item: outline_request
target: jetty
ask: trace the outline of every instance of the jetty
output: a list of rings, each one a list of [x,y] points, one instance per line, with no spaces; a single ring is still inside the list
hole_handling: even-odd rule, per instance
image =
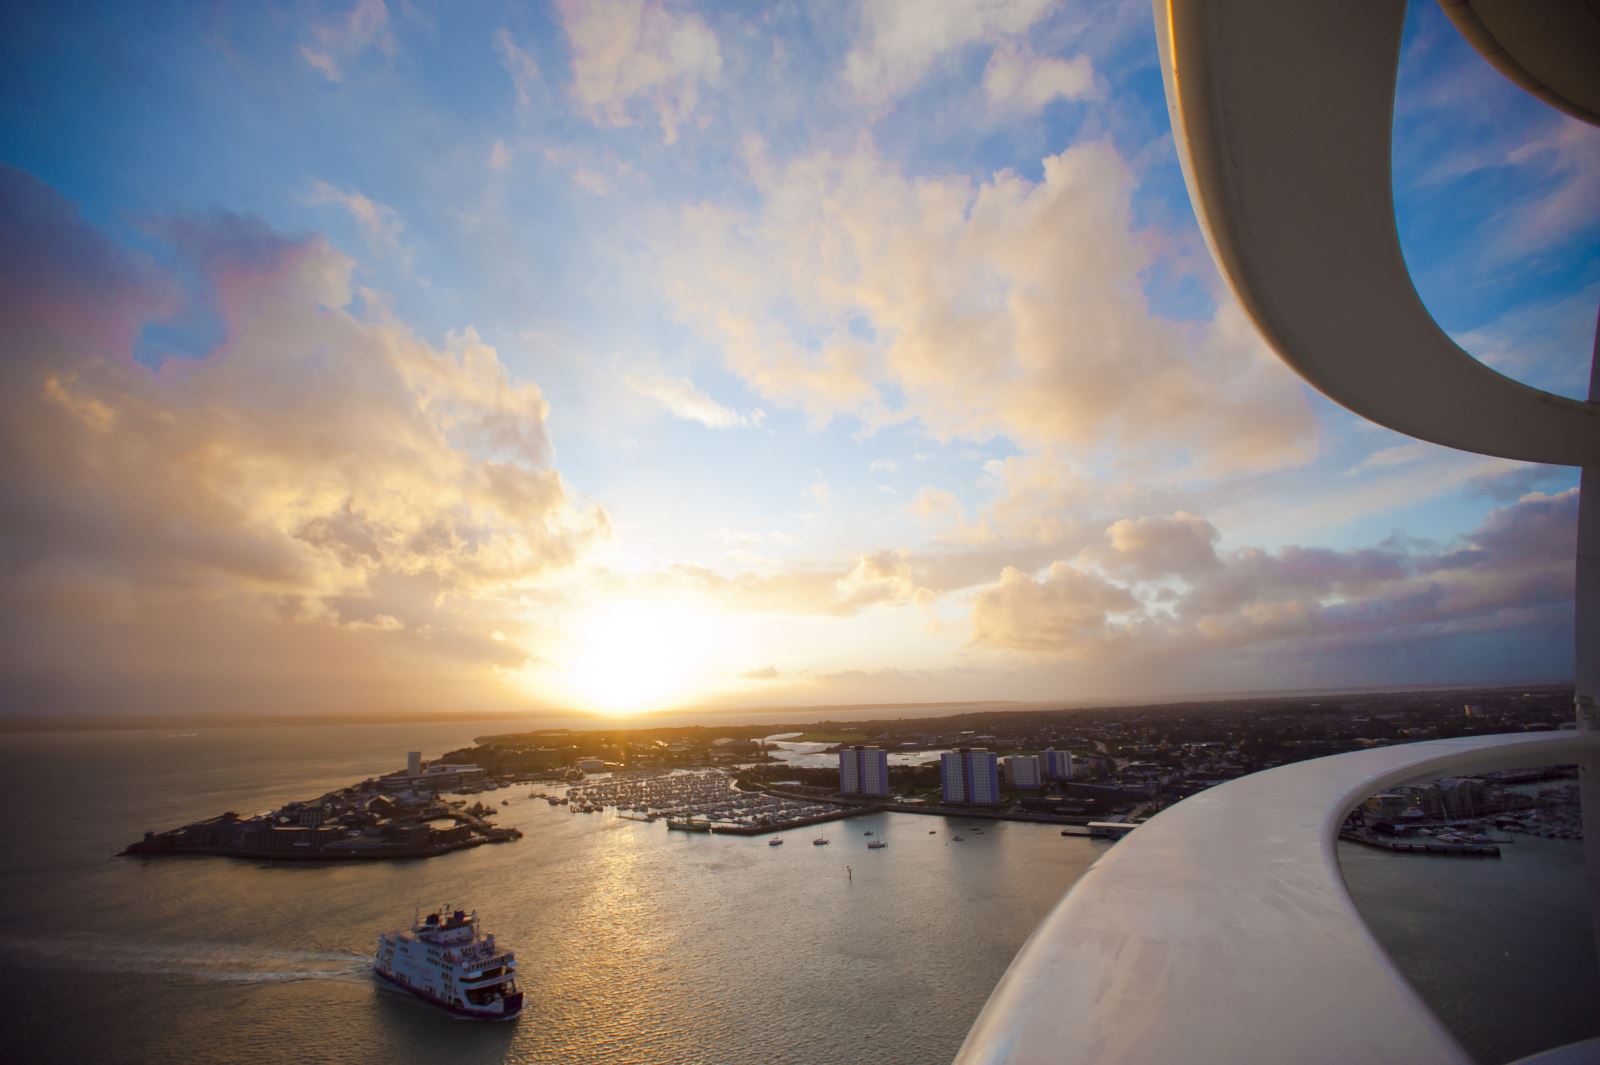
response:
[[[1474,857],[1501,857],[1500,847],[1495,843],[1456,842],[1444,842],[1429,838],[1414,840],[1383,836],[1373,832],[1349,828],[1344,828],[1339,833],[1339,839],[1394,853],[1408,853]]]

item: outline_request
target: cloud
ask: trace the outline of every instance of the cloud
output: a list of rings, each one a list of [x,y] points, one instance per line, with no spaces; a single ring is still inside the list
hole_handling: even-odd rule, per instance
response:
[[[250,219],[227,215],[172,219],[151,228],[198,277],[226,338],[201,359],[169,359],[153,371],[131,359],[139,328],[173,310],[172,283],[89,227],[70,205],[26,175],[0,170],[0,274],[10,279],[0,303],[9,356],[0,367],[0,506],[8,515],[0,633],[8,705],[149,709],[196,705],[281,710],[290,694],[303,709],[345,708],[352,683],[368,698],[409,705],[465,689],[504,703],[494,678],[526,657],[513,641],[492,641],[486,632],[513,630],[517,599],[540,580],[569,568],[609,532],[605,512],[574,500],[551,462],[546,403],[536,385],[516,380],[470,328],[434,348],[368,298],[365,317],[351,311],[350,262],[319,237],[289,239]]]
[[[996,48],[984,72],[982,85],[991,106],[1002,111],[1029,113],[1037,111],[1056,99],[1084,99],[1097,95],[1092,61],[1085,55],[1070,60],[1038,55],[1022,44],[1009,43]]]
[[[1101,549],[1091,549],[1085,554],[1105,569],[1137,579],[1152,580],[1174,575],[1192,577],[1221,565],[1214,546],[1219,538],[1218,530],[1208,521],[1185,512],[1163,517],[1124,518],[1112,523],[1105,531],[1106,546]]]
[[[873,104],[885,104],[916,86],[939,60],[971,45],[1024,34],[1049,12],[1053,0],[950,0],[932,5],[916,0],[882,0],[861,5],[860,43],[846,56],[843,79],[858,99]]]
[[[1358,463],[1345,472],[1345,477],[1368,471],[1408,464],[1427,458],[1438,453],[1438,447],[1420,440],[1379,449],[1370,453]]]
[[[740,679],[758,681],[780,680],[784,675],[773,666],[769,665],[762,668],[750,670],[739,674]]]
[[[519,47],[509,30],[501,28],[494,35],[495,50],[502,66],[512,81],[516,96],[519,113],[526,114],[530,112],[535,98],[543,87],[537,63],[531,55]]]
[[[1454,336],[1458,343],[1474,357],[1519,380],[1576,398],[1587,398],[1593,355],[1596,305],[1600,303],[1600,284],[1591,283],[1576,291],[1551,298],[1525,301],[1486,324]]]
[[[1513,502],[1532,492],[1550,487],[1553,483],[1571,480],[1572,471],[1547,465],[1518,463],[1498,473],[1488,473],[1473,477],[1466,482],[1466,490],[1500,503]]]
[[[358,223],[374,251],[397,258],[404,265],[409,265],[412,256],[403,243],[404,225],[397,212],[388,206],[373,200],[358,191],[340,189],[318,179],[312,186],[307,201],[315,205],[335,205],[341,207]]]
[[[808,491],[819,506],[828,507],[830,500],[830,487],[826,481],[810,484]]]
[[[963,511],[963,504],[955,494],[946,490],[925,486],[918,491],[906,508],[910,513],[928,520],[941,521],[951,516],[960,516]]]
[[[649,580],[662,588],[687,589],[710,595],[725,609],[804,615],[852,616],[870,608],[930,604],[939,592],[920,583],[917,558],[904,549],[867,552],[831,566],[807,566],[771,572],[746,571],[724,575],[705,567],[680,563]]]
[[[389,13],[384,0],[354,0],[345,10],[342,17],[311,23],[311,41],[301,46],[300,53],[305,61],[323,74],[329,82],[342,80],[343,66],[370,47],[376,47],[386,55],[394,55],[397,45],[389,29]]]
[[[721,50],[716,35],[700,17],[651,0],[560,0],[558,6],[570,45],[573,77],[570,91],[593,123],[621,127],[631,124],[633,103],[644,100],[654,111],[666,143],[676,143],[680,127],[694,116],[703,86],[717,84],[722,70]]]
[[[1530,253],[1570,239],[1587,230],[1591,232],[1600,216],[1600,184],[1595,175],[1600,172],[1600,133],[1591,125],[1563,115],[1545,135],[1510,151],[1505,162],[1515,166],[1532,167],[1543,176],[1544,194],[1511,210],[1501,231],[1515,250]]]
[[[1141,280],[1153,261],[1154,237],[1134,230],[1131,207],[1134,179],[1112,146],[1092,141],[1046,159],[1038,182],[1004,170],[976,187],[961,177],[907,179],[868,147],[845,156],[821,152],[758,176],[761,209],[744,213],[700,204],[682,213],[662,279],[681,320],[717,345],[727,366],[772,401],[802,409],[818,424],[839,416],[859,417],[869,429],[914,419],[940,440],[1007,437],[1025,449],[1048,448],[1134,470],[1168,469],[1204,476],[1293,465],[1309,457],[1315,445],[1315,425],[1300,385],[1263,344],[1243,313],[1227,297],[1209,322],[1169,322],[1149,309]]]
[[[1102,550],[1084,556],[1129,580],[1176,576],[1182,585],[1165,584],[1149,605],[1138,603],[1131,586],[1110,582],[1063,561],[1054,562],[1041,580],[1012,568],[977,596],[971,620],[974,646],[1139,668],[1174,670],[1225,653],[1235,668],[1258,668],[1282,676],[1288,662],[1358,647],[1388,652],[1491,632],[1508,644],[1531,633],[1570,630],[1577,490],[1553,495],[1535,493],[1490,513],[1475,531],[1448,545],[1407,539],[1351,550],[1290,546],[1273,552],[1251,547],[1223,553],[1210,551],[1216,530],[1192,515],[1112,523],[1105,538],[1128,561],[1119,564]]]
[[[636,393],[654,401],[677,418],[698,423],[709,428],[724,429],[751,425],[750,418],[718,403],[702,392],[689,379],[657,376],[645,374],[627,374],[624,382]]]
[[[900,468],[900,464],[895,460],[888,458],[881,457],[872,460],[869,466],[869,472],[875,472],[894,473]]]
[[[977,645],[1074,656],[1091,652],[1107,633],[1110,614],[1135,609],[1138,603],[1128,590],[1063,562],[1054,562],[1040,581],[1014,568],[1005,568],[997,585],[983,591],[973,607],[973,643]]]

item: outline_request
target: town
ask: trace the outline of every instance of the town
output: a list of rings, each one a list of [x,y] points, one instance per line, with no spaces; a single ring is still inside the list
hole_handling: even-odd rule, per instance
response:
[[[411,751],[405,769],[245,819],[231,812],[169,832],[151,832],[122,852],[129,855],[214,854],[273,860],[412,858],[521,837],[520,830],[490,825],[496,807],[449,798],[542,781],[562,790],[532,793],[580,813],[614,809],[621,815],[694,831],[759,834],[880,809],[1061,824],[1072,834],[1120,835],[1177,801],[1238,776],[1305,759],[1382,745],[1484,733],[1570,728],[1572,688],[1553,685],[1499,689],[1386,692],[1066,710],[1003,710],[935,717],[756,725],[552,730],[489,736],[427,762]],[[1423,782],[1371,797],[1351,814],[1342,838],[1403,853],[1499,854],[1491,830],[1581,839],[1573,767],[1551,768]]]
[[[1572,690],[1569,684],[1531,687],[1358,693],[1086,709],[993,711],[934,717],[715,727],[697,726],[542,731],[481,737],[474,746],[444,754],[439,763],[478,766],[492,777],[555,779],[591,772],[725,766],[743,781],[816,793],[838,793],[841,769],[831,757],[826,766],[791,764],[789,747],[824,745],[829,755],[859,745],[883,752],[884,792],[914,802],[1010,807],[1081,816],[1153,812],[1223,781],[1295,761],[1389,744],[1489,733],[1554,730],[1572,726]],[[957,764],[971,775],[953,780],[949,768]],[[976,754],[956,763],[962,747]]]

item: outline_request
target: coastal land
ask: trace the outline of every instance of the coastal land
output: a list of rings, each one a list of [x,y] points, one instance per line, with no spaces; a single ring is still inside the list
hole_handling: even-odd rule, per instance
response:
[[[496,807],[447,797],[493,791],[519,783],[548,782],[566,791],[545,796],[579,813],[609,809],[694,830],[756,834],[878,810],[1088,826],[1100,822],[1135,823],[1182,799],[1232,778],[1300,760],[1381,745],[1484,733],[1558,729],[1572,721],[1570,684],[1476,689],[1455,688],[1189,701],[1130,707],[962,710],[948,705],[935,715],[754,724],[622,724],[589,729],[551,728],[479,736],[473,744],[312,799],[246,818],[230,812],[166,832],[150,832],[121,853],[132,856],[217,855],[279,861],[421,858],[521,836],[490,823]],[[1391,850],[1440,852],[1436,840],[1396,848],[1386,841],[1396,833],[1438,831],[1460,818],[1498,817],[1496,829],[1560,835],[1576,833],[1562,785],[1528,794],[1490,776],[1374,799],[1351,826],[1364,842],[1379,833]],[[998,804],[952,805],[942,799],[939,755],[960,748],[985,748],[1001,756],[1054,750],[1071,755],[1071,777],[1020,784],[1006,780]],[[860,742],[889,752],[889,796],[840,796],[835,751]],[[647,804],[647,783],[688,770],[714,773],[714,786],[693,802]],[[585,780],[633,782],[626,802],[585,787]]]
[[[520,829],[495,827],[490,821],[495,809],[478,801],[469,807],[464,800],[446,800],[436,791],[414,787],[398,773],[387,777],[373,778],[304,802],[292,802],[271,811],[245,817],[229,812],[165,832],[150,831],[120,852],[120,856],[146,857],[217,856],[273,861],[330,861],[414,859],[432,857],[471,847],[521,839]],[[463,781],[460,773],[434,774],[433,787],[483,787],[482,780]]]

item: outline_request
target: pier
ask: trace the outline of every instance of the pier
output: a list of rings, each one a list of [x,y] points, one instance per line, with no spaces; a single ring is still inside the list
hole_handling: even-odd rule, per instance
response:
[[[1499,846],[1492,843],[1448,843],[1430,839],[1424,843],[1380,836],[1374,833],[1348,829],[1339,832],[1339,839],[1395,853],[1408,853],[1499,858],[1501,854]]]

